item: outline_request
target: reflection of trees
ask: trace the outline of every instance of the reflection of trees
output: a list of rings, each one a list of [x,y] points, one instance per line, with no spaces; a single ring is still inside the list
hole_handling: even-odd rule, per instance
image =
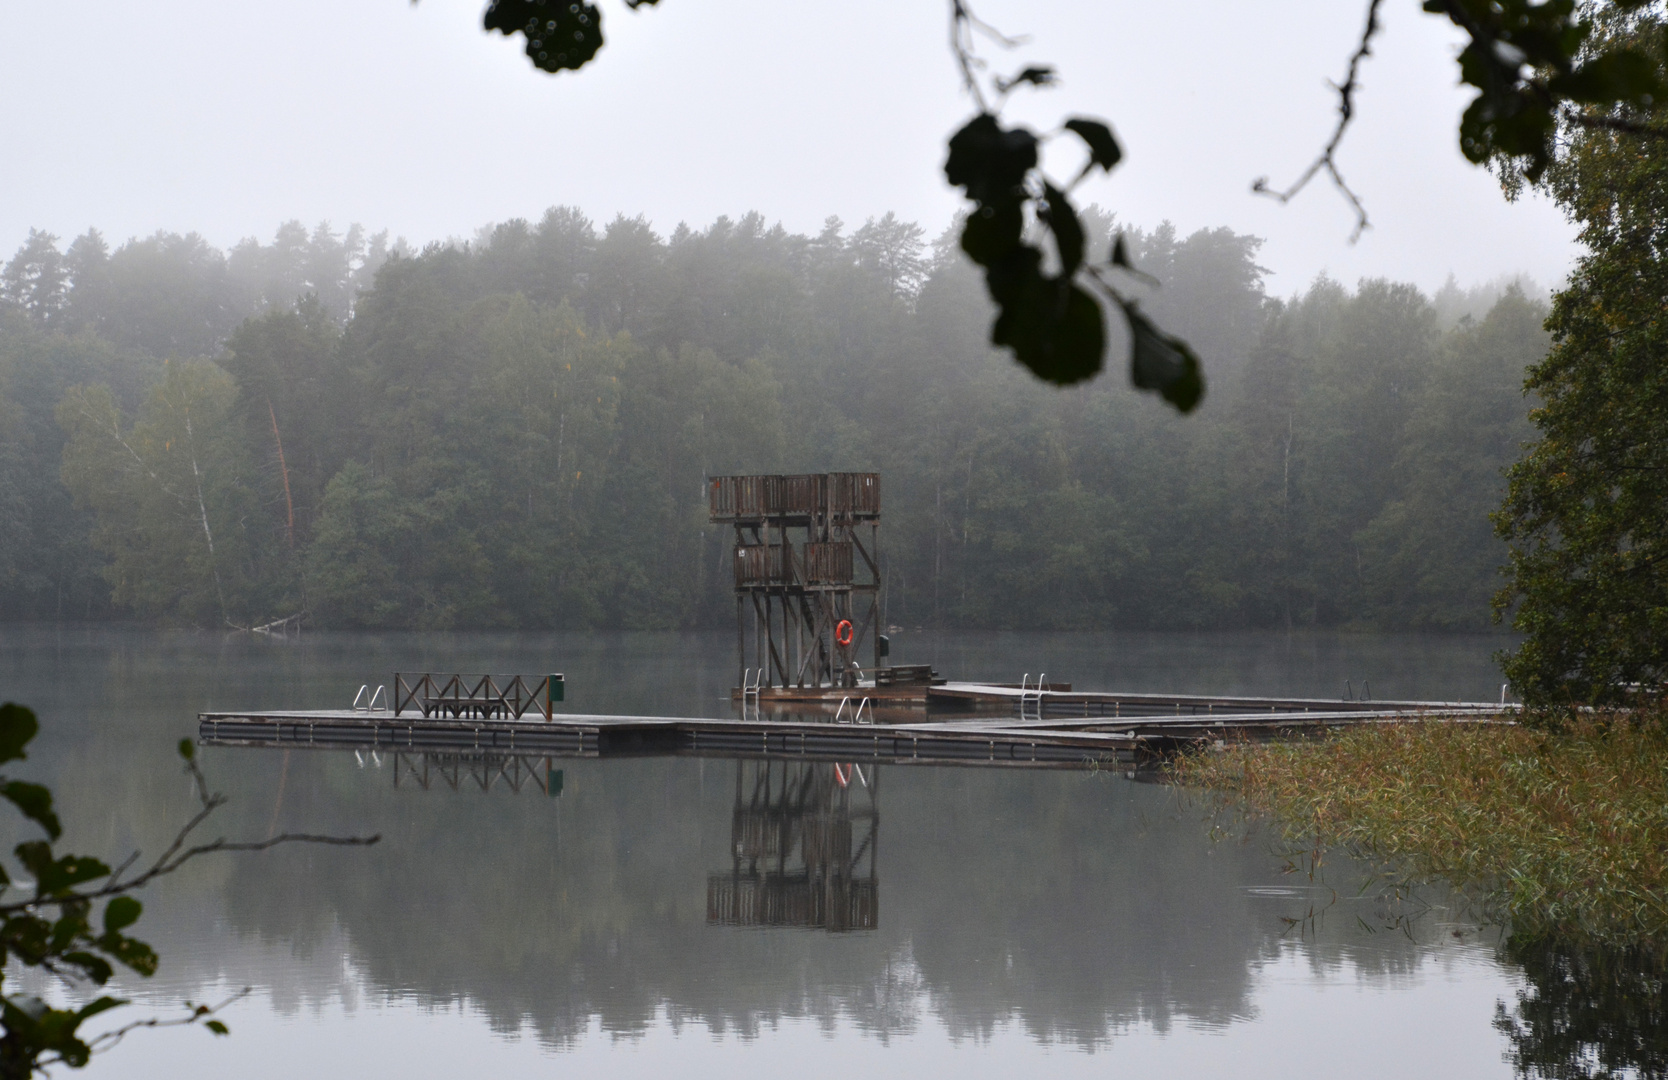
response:
[[[1503,1004],[1498,1008],[1496,1027],[1511,1039],[1510,1059],[1521,1076],[1564,1079],[1625,1077],[1668,1078],[1668,959],[1660,948],[1582,945],[1547,937],[1520,936],[1509,939],[1504,950],[1507,960],[1521,967],[1530,987],[1519,993],[1516,1015],[1509,1014]]]
[[[878,765],[866,774],[861,766],[803,762],[736,761],[735,801],[731,830],[732,870],[709,874],[707,881],[707,922],[720,925],[817,927],[836,932],[875,929],[878,921]]]
[[[470,780],[393,789],[388,771],[359,770],[351,754],[294,754],[284,825],[348,823],[385,833],[385,844],[360,872],[320,874],[286,859],[241,863],[222,893],[231,925],[279,941],[309,925],[340,925],[352,943],[352,959],[371,987],[439,1003],[468,999],[504,1030],[526,1023],[552,1043],[568,1042],[595,1020],[614,1033],[642,1032],[660,1013],[748,1035],[785,1017],[844,1018],[880,1036],[910,1030],[926,1010],[960,1034],[976,1036],[1015,1020],[1041,1038],[1098,1044],[1129,1023],[1226,1022],[1249,1015],[1253,967],[1276,950],[1285,909],[1242,892],[1241,885],[1278,879],[1259,847],[1209,844],[1196,814],[1178,815],[1169,790],[1076,773],[925,769],[887,769],[887,914],[863,934],[809,934],[768,926],[744,934],[709,922],[709,874],[735,875],[736,769],[742,769],[744,812],[764,767],[692,759],[566,760],[566,787],[560,799]],[[810,816],[827,803],[832,767],[824,762],[797,782],[798,765],[776,766],[766,810],[803,793]],[[253,788],[278,775],[277,755],[252,750],[234,758]],[[870,876],[867,821],[858,818],[851,833],[852,879]],[[843,865],[844,840],[812,839],[811,867]],[[804,869],[806,821],[788,828],[788,875]],[[770,846],[760,835],[758,873],[765,874]],[[852,810],[867,811],[866,797],[852,796]]]
[[[1131,1023],[1227,1023],[1250,1014],[1256,967],[1282,948],[1284,915],[1302,916],[1310,900],[1256,896],[1244,886],[1290,887],[1263,845],[1211,844],[1199,810],[1179,810],[1172,791],[1099,774],[887,767],[885,917],[864,933],[812,933],[769,927],[744,932],[707,922],[708,874],[732,864],[736,764],[688,759],[558,760],[567,780],[560,799],[507,783],[496,762],[446,764],[456,781],[392,784],[392,762],[330,752],[283,752],[207,748],[204,765],[235,801],[227,809],[227,834],[265,836],[271,829],[384,834],[372,852],[294,852],[212,864],[147,898],[146,933],[165,959],[158,985],[192,998],[210,981],[275,988],[279,1000],[302,1004],[363,993],[479,1007],[500,1031],[524,1025],[557,1044],[598,1023],[610,1034],[642,1032],[661,1015],[748,1035],[790,1016],[849,1023],[882,1039],[935,1016],[960,1036],[1017,1023],[1042,1038],[1095,1045]],[[699,701],[727,702],[733,639],[700,637],[539,638],[530,636],[308,637],[301,646],[184,635],[125,636],[104,632],[43,637],[11,658],[15,694],[53,709],[34,777],[75,794],[65,824],[92,849],[157,848],[191,799],[170,749],[202,708],[345,706],[366,672],[441,663],[538,671],[553,653],[576,656],[568,675],[597,708],[665,714]],[[1422,947],[1398,934],[1363,938],[1354,919],[1360,907],[1346,902],[1302,933],[1304,955],[1319,967],[1349,966],[1367,976],[1416,968]]]

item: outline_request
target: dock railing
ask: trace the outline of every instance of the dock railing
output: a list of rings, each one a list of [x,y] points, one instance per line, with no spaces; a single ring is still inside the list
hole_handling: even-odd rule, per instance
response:
[[[547,720],[553,719],[554,703],[564,700],[566,678],[561,674],[550,674],[533,681],[533,677],[465,674],[403,673],[394,674],[394,714],[398,716],[413,709],[425,718],[437,717],[455,719],[521,719],[529,713],[537,713]]]

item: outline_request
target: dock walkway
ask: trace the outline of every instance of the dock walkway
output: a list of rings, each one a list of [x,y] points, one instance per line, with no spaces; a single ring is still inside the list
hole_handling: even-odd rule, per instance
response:
[[[1470,711],[1500,712],[1503,706],[1483,703],[1416,701],[1384,701],[1171,694],[1074,691],[1068,685],[1063,689],[1043,689],[970,682],[949,682],[926,690],[927,705],[935,711],[1016,712],[1085,717],[1236,716],[1264,713],[1301,714],[1412,713]]]
[[[1197,742],[1316,733],[1344,726],[1440,718],[1466,722],[1489,722],[1502,713],[1502,706],[1477,703],[1395,702],[1342,702],[1301,699],[1041,692],[1012,690],[980,684],[952,684],[932,690],[946,692],[946,705],[970,714],[908,722],[836,723],[828,719],[720,718],[603,715],[558,713],[550,719],[462,719],[378,711],[327,711],[205,712],[199,716],[199,740],[207,745],[423,750],[545,754],[580,757],[688,755],[914,763],[1084,767],[1135,763]],[[1008,715],[979,715],[999,708]]]

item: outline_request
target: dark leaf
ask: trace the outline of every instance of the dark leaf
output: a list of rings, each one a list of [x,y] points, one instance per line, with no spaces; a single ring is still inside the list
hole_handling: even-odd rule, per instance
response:
[[[1186,343],[1161,331],[1143,315],[1133,303],[1125,302],[1122,306],[1131,335],[1132,382],[1137,388],[1155,390],[1182,413],[1190,413],[1202,399],[1204,389],[1201,366],[1197,357]]]
[[[218,1020],[212,1019],[205,1022],[204,1026],[211,1032],[217,1035],[225,1036],[229,1034],[229,1029],[224,1023]],[[653,2],[653,0],[640,0],[640,2]]]
[[[50,846],[45,840],[20,844],[14,849],[19,860],[35,876],[37,896],[57,895],[77,885],[110,874],[110,867],[96,859],[70,855],[55,859]]]
[[[90,932],[90,925],[86,916],[88,907],[86,902],[75,903],[65,903],[61,909],[63,913],[53,925],[48,947],[55,953],[65,952]]]
[[[131,896],[118,896],[110,901],[104,910],[103,921],[106,933],[117,933],[135,923],[142,914],[142,904]]]
[[[1080,221],[1065,194],[1050,184],[1044,183],[1044,218],[1055,238],[1056,247],[1060,260],[1060,277],[1070,278],[1082,264],[1084,249],[1084,235]]]
[[[1065,122],[1064,128],[1076,134],[1087,144],[1090,155],[1090,164],[1098,166],[1107,171],[1112,169],[1121,161],[1122,151],[1109,126],[1102,122],[1087,118],[1074,117]]]
[[[97,939],[100,948],[126,966],[144,976],[153,975],[157,969],[159,958],[152,948],[146,943],[114,933],[108,933]]]
[[[963,187],[971,198],[985,205],[1001,204],[1023,197],[1023,183],[1026,175],[1037,163],[1037,138],[1026,129],[1004,130],[993,115],[981,112],[949,139],[945,175],[952,185]]]
[[[61,958],[62,962],[78,968],[84,977],[96,984],[102,986],[108,981],[115,971],[104,958],[92,953],[78,950],[64,953]]]
[[[37,964],[46,954],[52,925],[37,916],[23,915],[10,917],[4,924],[3,933],[6,949],[17,953],[26,964]]]
[[[178,753],[184,760],[189,761],[194,760],[195,750],[193,741],[188,738],[183,738],[179,741],[178,748]]]
[[[1017,201],[1009,201],[998,205],[976,207],[964,223],[961,245],[964,251],[979,265],[988,267],[1004,258],[1020,245],[1023,228],[1022,204]]]
[[[18,845],[14,850],[21,863],[39,879],[41,867],[50,865],[54,861],[50,843],[43,841],[30,841]]]
[[[84,1067],[90,1056],[90,1047],[77,1037],[77,1029],[82,1022],[115,1007],[127,1004],[125,1000],[103,996],[74,1011],[49,1007],[38,999],[22,998],[7,998],[0,1002],[0,1023],[5,1027],[9,1042],[14,1043],[18,1050],[26,1046],[35,1058],[45,1053],[56,1053],[66,1065],[75,1068]]]
[[[85,1006],[75,1014],[78,1021],[83,1021],[108,1010],[128,1004],[128,1000],[102,996]]]
[[[1104,347],[1104,320],[1096,300],[1069,279],[1052,279],[1040,272],[1041,252],[1025,245],[987,272],[987,284],[1000,310],[992,329],[992,343],[1012,348],[1015,358],[1041,378],[1057,385],[1069,385],[1091,378],[1102,368]]]
[[[591,60],[603,44],[600,12],[593,4],[534,0],[492,0],[483,17],[483,27],[489,31],[496,30],[508,36],[520,32],[526,40],[526,54],[538,68],[552,73],[578,69]]]
[[[13,803],[24,816],[41,825],[52,839],[57,839],[62,833],[61,824],[53,809],[51,791],[44,786],[20,781],[9,781],[0,785],[0,796]]]
[[[1105,345],[1104,314],[1093,296],[1074,283],[1063,283],[1063,297],[1057,308],[1052,327],[1053,332],[1047,364],[1031,368],[1042,378],[1057,385],[1068,385],[1090,379],[1102,369]]]
[[[1547,85],[1551,91],[1579,102],[1604,104],[1620,101],[1636,103],[1644,99],[1662,97],[1663,88],[1654,62],[1641,53],[1627,49],[1617,49],[1599,55],[1568,74],[1552,78]]]
[[[1042,87],[1053,85],[1056,81],[1056,73],[1052,67],[1042,66],[1031,66],[1024,69],[1011,80],[998,80],[999,89],[1005,94],[1020,85],[1027,84]]]
[[[26,707],[8,702],[0,706],[0,764],[25,758],[24,746],[38,733],[39,725],[34,713]]]
[[[1110,260],[1111,264],[1126,269],[1133,268],[1128,256],[1126,243],[1124,235],[1120,233],[1115,239]]]
[[[1011,305],[1020,304],[1027,295],[1040,290],[1046,291],[1048,284],[1040,269],[1042,256],[1040,251],[1028,245],[1020,245],[988,269],[986,276],[988,290],[998,305],[1005,308]]]
[[[1485,95],[1479,95],[1468,107],[1460,120],[1461,151],[1474,163],[1484,163],[1495,153],[1528,159],[1523,174],[1532,181],[1538,179],[1551,160],[1551,142],[1555,128],[1555,118],[1551,108],[1513,99],[1505,109]]]

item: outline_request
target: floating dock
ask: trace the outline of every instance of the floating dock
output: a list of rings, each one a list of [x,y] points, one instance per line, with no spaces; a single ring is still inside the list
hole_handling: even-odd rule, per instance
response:
[[[1033,686],[963,682],[948,682],[925,689],[925,704],[934,714],[957,713],[976,714],[996,712],[1024,715],[1074,717],[1156,717],[1167,716],[1243,717],[1266,713],[1300,715],[1441,713],[1481,711],[1497,713],[1507,707],[1481,703],[1347,700],[1076,691],[1068,684],[1043,684],[1043,689]]]
[[[1199,743],[1312,734],[1347,726],[1431,719],[1487,723],[1502,714],[1503,706],[1482,703],[1362,702],[1186,695],[1092,694],[955,683],[932,688],[931,704],[950,706],[953,714],[920,719],[888,713],[881,722],[835,722],[827,716],[783,719],[748,708],[741,717],[717,718],[560,714],[519,718],[461,718],[377,710],[234,712],[204,712],[199,717],[199,740],[206,745],[412,750],[594,757],[686,755],[927,764],[1081,767],[1139,763]]]

